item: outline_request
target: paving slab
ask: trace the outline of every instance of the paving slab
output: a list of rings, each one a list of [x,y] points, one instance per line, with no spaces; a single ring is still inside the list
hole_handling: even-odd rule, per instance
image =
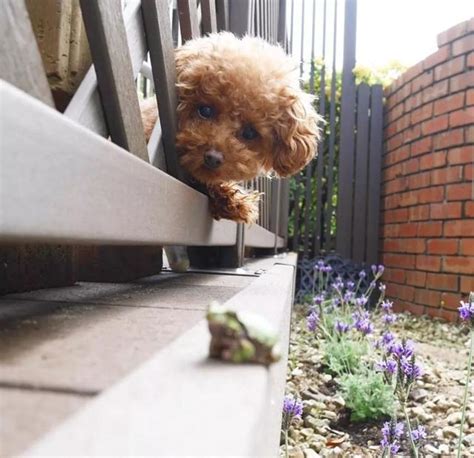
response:
[[[0,330],[0,382],[92,392],[103,390],[174,339],[203,317],[204,312],[191,310],[187,311],[138,307],[79,305],[60,303],[48,313],[35,314],[35,310],[42,310],[44,302],[31,302],[25,305],[31,308],[31,316],[18,320],[9,320]],[[6,308],[15,309],[18,303],[2,301],[3,315]]]
[[[16,456],[20,453],[29,445],[83,406],[89,401],[89,397],[70,394],[35,391],[11,388],[7,389],[0,388],[0,410],[1,414],[0,429],[0,456],[5,457]]]

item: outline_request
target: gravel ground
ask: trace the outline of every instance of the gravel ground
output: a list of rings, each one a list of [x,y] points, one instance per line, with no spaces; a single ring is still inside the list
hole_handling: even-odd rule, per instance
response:
[[[349,416],[343,400],[337,393],[337,382],[328,374],[324,373],[322,362],[323,355],[314,336],[306,330],[306,315],[304,306],[295,306],[290,344],[287,384],[287,393],[295,394],[303,400],[304,411],[302,420],[292,426],[289,432],[289,456],[295,458],[340,457],[371,457],[380,456],[380,430],[384,421],[369,423],[353,423],[348,420]],[[412,391],[409,407],[410,417],[417,419],[427,427],[428,437],[423,456],[454,457],[461,417],[460,409],[463,395],[468,346],[468,330],[458,325],[446,323],[424,317],[415,317],[409,314],[398,314],[398,319],[391,329],[400,337],[405,337],[416,341],[417,361],[423,365],[424,374]],[[471,386],[465,429],[463,456],[474,457],[474,391]],[[285,456],[284,445],[280,453]]]

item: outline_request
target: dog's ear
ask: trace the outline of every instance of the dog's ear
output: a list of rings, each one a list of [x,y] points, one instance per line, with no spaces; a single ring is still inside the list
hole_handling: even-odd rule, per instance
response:
[[[298,89],[286,89],[280,108],[281,115],[277,121],[275,127],[276,138],[273,159],[273,169],[279,176],[284,177],[292,175],[300,170],[315,156],[319,137],[319,130],[318,123],[320,119],[312,105],[312,100],[309,95]]]

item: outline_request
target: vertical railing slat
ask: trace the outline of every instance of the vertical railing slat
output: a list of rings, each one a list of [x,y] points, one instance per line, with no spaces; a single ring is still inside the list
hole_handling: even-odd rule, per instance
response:
[[[101,98],[111,137],[114,142],[147,162],[149,160],[133,73],[132,61],[130,56],[125,27],[120,3],[113,0],[99,0],[92,2],[85,0],[81,0],[81,7],[90,47],[97,76]]]
[[[217,29],[218,31],[229,30],[229,0],[216,0],[216,9]]]
[[[379,218],[381,187],[381,178],[383,130],[383,89],[381,85],[374,85],[371,89],[370,122],[369,168],[368,193],[368,198],[366,242],[366,263],[373,264],[378,262],[379,226]]]
[[[238,36],[242,36],[246,34],[250,26],[251,10],[252,4],[252,0],[239,0],[239,2],[230,2],[229,6],[230,8],[230,18],[229,22],[230,26],[230,31]]]
[[[183,43],[191,39],[199,38],[200,34],[200,30],[198,20],[197,9],[197,5],[196,0],[178,0],[178,10],[181,33]]]
[[[357,94],[357,138],[356,143],[355,166],[354,205],[355,208],[353,222],[353,240],[352,259],[356,262],[363,262],[365,255],[366,227],[367,197],[368,161],[369,131],[369,109],[370,89],[367,84],[362,84],[358,87]]]
[[[215,33],[217,30],[216,4],[216,0],[201,0],[202,20],[202,30],[203,34]]]
[[[182,175],[179,167],[175,145],[176,127],[177,129],[176,110],[177,103],[175,86],[176,76],[173,40],[167,0],[142,0],[142,7],[148,45],[153,72],[153,76],[159,112],[159,121],[161,125],[163,147],[165,155],[166,169],[169,174],[178,177]]]
[[[356,50],[356,31],[357,9],[357,0],[346,0],[345,5],[344,40],[344,52],[342,82],[341,121],[341,133],[339,157],[338,199],[336,249],[338,253],[344,257],[349,257],[351,253],[352,239],[353,193],[354,156],[355,84],[355,78],[353,72],[355,66]]]

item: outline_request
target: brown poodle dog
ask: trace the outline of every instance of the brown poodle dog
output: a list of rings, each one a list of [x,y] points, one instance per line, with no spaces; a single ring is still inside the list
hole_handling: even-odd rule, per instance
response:
[[[261,39],[247,36],[241,39],[230,33],[220,33],[189,41],[176,51],[178,107],[178,123],[177,144],[181,165],[194,180],[206,187],[210,200],[212,216],[217,219],[225,218],[240,222],[250,223],[255,221],[258,214],[258,193],[247,192],[237,186],[237,182],[249,180],[259,175],[275,172],[282,177],[292,175],[304,167],[314,156],[319,135],[318,124],[319,118],[312,105],[312,98],[301,90],[295,64],[280,47],[272,45]],[[146,133],[148,138],[158,115],[155,104],[143,110]]]

